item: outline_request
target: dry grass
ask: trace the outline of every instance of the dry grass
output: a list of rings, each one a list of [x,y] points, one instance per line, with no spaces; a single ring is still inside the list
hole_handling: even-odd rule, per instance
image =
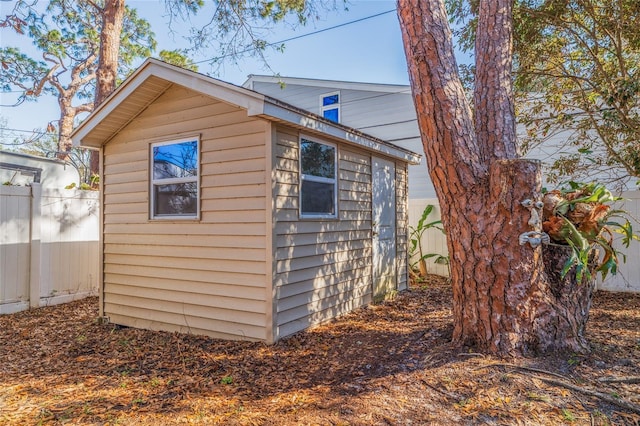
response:
[[[200,337],[121,328],[97,324],[97,299],[92,299],[0,317],[0,424],[51,424],[142,425],[191,424],[260,425],[468,425],[483,424],[508,425],[579,425],[640,424],[639,414],[597,397],[551,383],[548,379],[570,383],[578,388],[599,392],[613,400],[640,405],[640,384],[628,378],[640,376],[640,295],[597,293],[588,332],[594,351],[588,356],[561,354],[539,359],[504,360],[468,353],[450,344],[451,331],[450,288],[435,276],[429,283],[402,294],[392,302],[361,309],[334,322],[296,335],[273,346],[242,342],[226,342]],[[627,382],[601,382],[601,378],[624,378]]]

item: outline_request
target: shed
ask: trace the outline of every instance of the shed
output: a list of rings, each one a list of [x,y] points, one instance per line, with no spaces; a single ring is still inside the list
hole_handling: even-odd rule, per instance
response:
[[[48,158],[26,154],[0,150],[0,184],[5,185],[18,185],[22,186],[29,185],[33,183],[41,183],[45,189],[61,189],[71,184],[78,184],[80,179],[78,171],[70,165],[61,160],[53,158]]]
[[[149,58],[72,133],[73,143],[100,150],[102,209],[102,274],[100,288],[100,314],[115,324],[157,330],[187,332],[220,338],[255,340],[269,343],[407,287],[407,165],[419,161],[417,154],[256,92]]]

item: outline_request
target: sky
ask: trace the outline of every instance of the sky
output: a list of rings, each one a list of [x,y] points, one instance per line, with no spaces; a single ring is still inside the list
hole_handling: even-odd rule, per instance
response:
[[[250,74],[278,74],[282,76],[393,84],[409,84],[407,68],[394,1],[382,0],[354,0],[347,5],[348,11],[341,9],[325,13],[319,19],[299,28],[292,29],[286,25],[279,25],[265,35],[265,39],[273,43],[296,37],[300,38],[286,42],[284,52],[268,51],[266,55],[271,70],[265,68],[263,63],[255,59],[247,58],[237,63],[225,62],[219,70],[213,69],[206,62],[199,64],[199,71],[240,86]],[[36,102],[25,103],[17,107],[7,107],[15,102],[16,94],[0,93],[0,118],[6,120],[6,127],[19,130],[30,131],[36,128],[46,128],[47,123],[58,118],[57,103],[53,97],[42,98]],[[128,0],[126,4],[138,10],[138,15],[150,21],[158,43],[157,53],[163,49],[170,50],[188,46],[183,37],[186,33],[186,24],[183,33],[169,34],[164,3],[160,0]],[[0,29],[0,46],[5,47],[19,47],[27,53],[35,53],[30,38],[18,36],[8,29]],[[4,16],[11,11],[15,1],[1,0],[0,5],[0,14]],[[192,59],[201,61],[217,56],[215,51],[205,51]],[[0,136],[0,143],[10,136],[7,132]],[[180,26],[174,26],[180,32]]]

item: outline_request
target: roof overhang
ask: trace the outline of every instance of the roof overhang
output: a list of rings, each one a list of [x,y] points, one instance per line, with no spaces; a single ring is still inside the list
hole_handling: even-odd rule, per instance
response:
[[[411,94],[411,89],[408,85],[345,81],[339,80],[329,80],[306,78],[279,76],[257,75],[251,74],[247,79],[242,86],[250,89],[254,89],[254,83],[266,83],[284,85],[298,85],[325,88],[328,90],[358,90],[388,93],[402,93]]]
[[[414,164],[420,163],[420,155],[405,149],[363,133],[355,129],[328,120],[275,99],[238,86],[153,59],[149,58],[129,77],[84,121],[74,130],[71,136],[74,145],[92,148],[99,148],[108,142],[154,101],[175,84],[247,110],[248,116],[256,116],[272,121],[282,122],[300,129],[340,139],[349,144],[360,146]]]

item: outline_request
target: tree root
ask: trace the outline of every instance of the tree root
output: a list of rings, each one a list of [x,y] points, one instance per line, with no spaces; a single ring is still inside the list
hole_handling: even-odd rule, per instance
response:
[[[606,377],[596,379],[600,382],[605,383],[619,383],[632,384],[636,384],[640,383],[640,376],[633,376],[629,377],[624,377],[620,378],[612,377]]]
[[[532,375],[535,378],[552,385],[566,388],[580,393],[598,398],[606,402],[640,415],[640,406],[611,396],[607,394],[574,385],[563,380],[559,380]],[[565,376],[545,370],[534,368],[501,363],[494,363],[482,367],[507,367],[522,371],[531,372],[554,376],[567,380]],[[640,377],[620,378],[622,379],[611,378],[609,379],[605,378],[599,379],[600,382],[619,383],[636,383],[640,382]]]
[[[504,363],[493,363],[479,368],[490,367],[494,366],[497,367],[502,367],[511,368],[523,371],[539,373],[554,376],[563,379],[567,377],[560,374],[545,370],[535,368],[531,367],[520,366],[512,364]]]
[[[620,399],[615,398],[607,394],[573,385],[569,383],[548,378],[538,377],[538,379],[555,386],[559,386],[582,393],[587,395],[596,397],[611,404],[615,405],[640,415],[640,406],[628,402]]]

